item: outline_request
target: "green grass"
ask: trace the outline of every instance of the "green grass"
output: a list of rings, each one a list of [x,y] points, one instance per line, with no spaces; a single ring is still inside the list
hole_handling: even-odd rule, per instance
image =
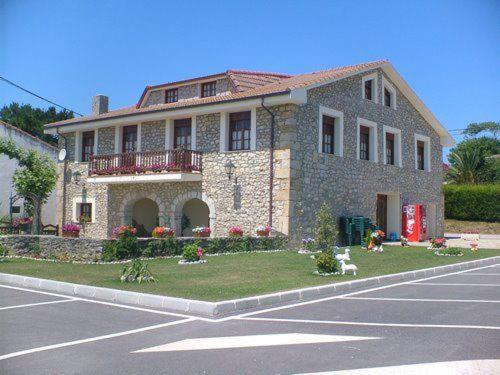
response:
[[[201,265],[180,266],[177,259],[160,259],[148,261],[150,269],[159,282],[147,284],[135,284],[121,283],[119,279],[123,265],[114,264],[110,265],[58,263],[19,259],[11,259],[0,263],[0,272],[16,274],[98,286],[172,296],[214,301],[251,296],[266,293],[304,287],[413,270],[500,255],[500,250],[491,250],[481,249],[476,255],[465,249],[463,257],[449,257],[437,256],[422,247],[405,248],[394,246],[386,246],[383,254],[366,253],[358,247],[351,248],[351,262],[358,266],[358,276],[335,276],[325,277],[313,275],[316,263],[307,255],[302,255],[295,252],[267,253],[251,253],[211,257],[207,257],[208,263]]]

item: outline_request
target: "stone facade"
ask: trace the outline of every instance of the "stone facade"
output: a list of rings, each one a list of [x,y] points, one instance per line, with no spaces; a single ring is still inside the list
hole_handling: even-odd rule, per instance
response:
[[[314,233],[315,213],[323,202],[330,204],[336,218],[345,215],[362,215],[375,219],[377,194],[396,194],[401,204],[421,203],[436,206],[436,232],[442,233],[443,209],[441,163],[442,153],[439,136],[402,94],[397,90],[397,110],[361,98],[362,75],[356,75],[307,91],[307,104],[300,105],[290,104],[269,107],[275,116],[275,141],[273,178],[272,225],[278,231],[290,235],[295,242]],[[255,226],[268,224],[269,214],[270,164],[270,114],[260,106],[254,110],[256,129],[255,149],[250,151],[221,151],[220,138],[222,113],[209,113],[196,116],[196,150],[203,152],[203,169],[201,182],[163,182],[108,185],[88,183],[78,185],[72,182],[67,184],[66,220],[73,220],[74,199],[96,202],[95,222],[87,224],[84,237],[108,238],[113,227],[122,224],[130,224],[134,203],[143,198],[150,198],[159,207],[159,224],[172,226],[179,231],[184,203],[193,198],[203,200],[209,208],[210,224],[215,235],[226,235],[229,226],[240,225],[247,234],[253,233]],[[319,153],[318,149],[319,113],[320,105],[343,113],[343,156]],[[359,160],[357,156],[357,117],[377,122],[378,162]],[[400,129],[402,142],[402,167],[383,164],[383,125]],[[166,120],[141,124],[141,151],[165,150]],[[431,137],[431,172],[415,170],[414,133]],[[114,153],[115,132],[113,127],[99,129],[97,150],[99,155]],[[87,164],[68,162],[69,175],[77,170],[81,172],[85,183],[87,174]],[[229,159],[236,167],[235,176],[229,180],[223,167]],[[378,103],[382,102],[382,70],[375,70],[378,77]],[[68,133],[68,154],[71,155],[75,137]],[[228,88],[222,82],[216,86],[222,91]]]

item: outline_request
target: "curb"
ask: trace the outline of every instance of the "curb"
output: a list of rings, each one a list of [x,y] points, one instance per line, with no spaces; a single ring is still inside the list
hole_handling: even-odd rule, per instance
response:
[[[212,317],[217,317],[221,315],[240,312],[257,307],[267,307],[275,304],[303,300],[318,297],[327,297],[338,292],[346,292],[353,289],[400,281],[406,281],[423,277],[428,277],[472,268],[500,263],[500,255],[489,258],[424,269],[337,283],[299,289],[238,299],[215,302],[211,302],[164,296],[77,284],[4,273],[0,273],[0,283],[32,288],[89,298],[93,298],[120,303],[172,310],[177,312],[197,314]]]

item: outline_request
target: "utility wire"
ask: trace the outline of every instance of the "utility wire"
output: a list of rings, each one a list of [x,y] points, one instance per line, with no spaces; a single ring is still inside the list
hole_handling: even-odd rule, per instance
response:
[[[84,116],[83,115],[75,111],[69,109],[56,103],[45,98],[22,87],[9,80],[5,78],[0,76],[0,80],[1,80],[15,87],[32,95],[40,99],[52,104],[65,110],[69,112],[72,112],[80,116]]]

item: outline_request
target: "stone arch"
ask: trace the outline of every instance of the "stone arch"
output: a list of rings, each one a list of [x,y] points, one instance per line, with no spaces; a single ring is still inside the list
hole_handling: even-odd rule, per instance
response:
[[[135,203],[142,199],[146,198],[153,201],[157,204],[159,211],[159,224],[164,226],[167,222],[168,218],[165,205],[163,201],[156,194],[137,192],[130,192],[122,198],[122,199],[118,213],[118,216],[122,225],[128,225],[132,223],[133,210]]]
[[[212,199],[207,196],[203,193],[194,191],[191,191],[178,195],[172,202],[170,209],[170,216],[171,228],[175,228],[177,234],[181,234],[181,224],[183,208],[185,203],[192,199],[198,199],[204,202],[208,206],[209,212],[209,226],[213,233],[215,225],[216,217],[216,212],[214,203]]]

